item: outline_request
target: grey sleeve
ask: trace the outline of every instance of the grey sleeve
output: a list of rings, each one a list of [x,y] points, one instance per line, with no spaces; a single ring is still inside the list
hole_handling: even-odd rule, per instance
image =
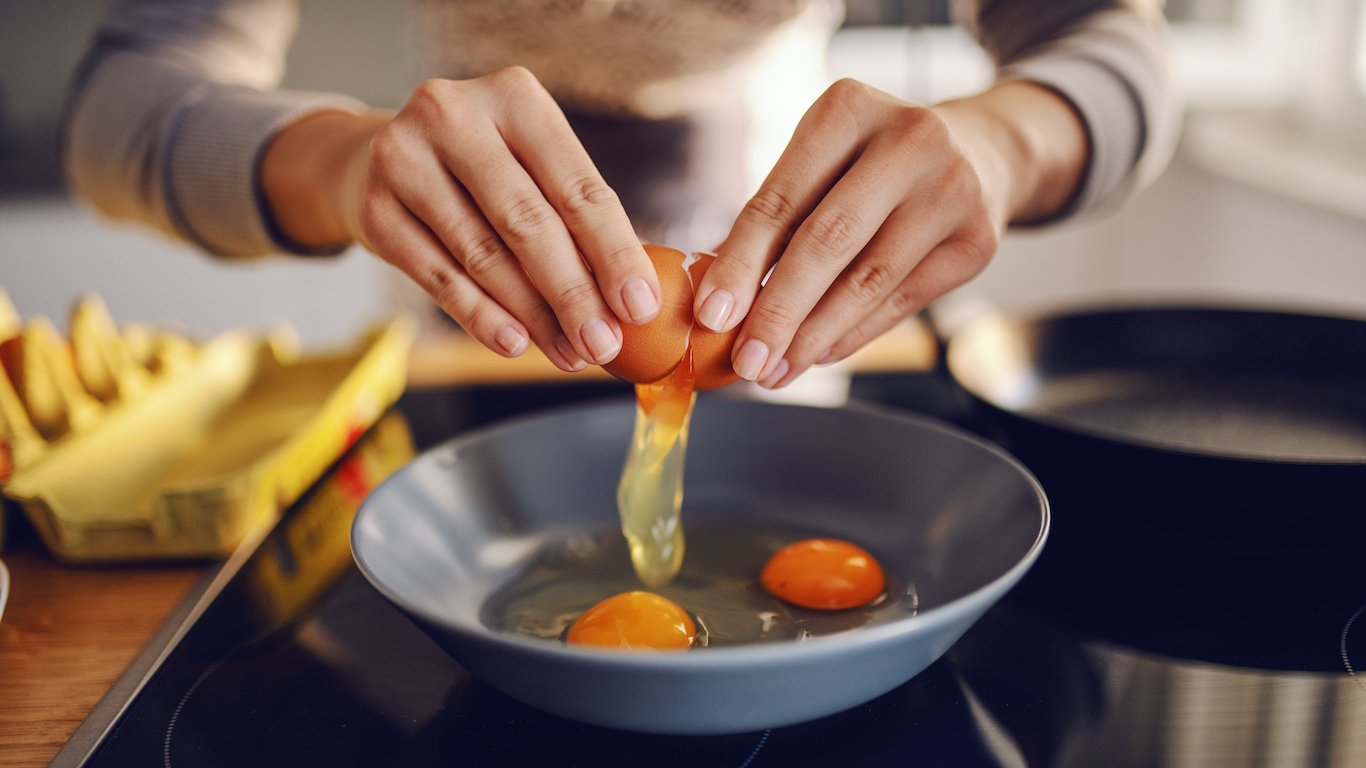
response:
[[[970,28],[997,64],[999,80],[1027,80],[1045,85],[1069,100],[1083,120],[1089,140],[1089,163],[1082,185],[1063,216],[1112,207],[1154,179],[1168,163],[1179,135],[1181,110],[1168,67],[1167,30],[1161,11],[1161,0],[1051,0],[1047,3],[1024,0],[957,0],[955,11],[960,21]]]
[[[298,23],[298,0],[121,0],[112,4],[72,85],[63,122],[63,166],[72,191],[109,217],[139,221],[194,243],[214,255],[243,258],[285,251],[302,252],[286,243],[274,229],[262,200],[258,181],[260,154],[276,131],[306,113],[327,109],[360,110],[361,102],[337,95],[275,90],[283,75],[285,54]]]

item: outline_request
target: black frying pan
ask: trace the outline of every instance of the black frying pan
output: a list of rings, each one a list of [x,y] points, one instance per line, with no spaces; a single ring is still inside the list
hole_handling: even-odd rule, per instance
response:
[[[1250,547],[1361,551],[1366,538],[1366,322],[1346,318],[1210,307],[1139,307],[1016,319],[995,315],[979,319],[952,336],[947,352],[948,370],[983,413],[998,439],[1036,473],[1055,502],[1061,528],[1070,516],[1117,531],[1246,550]]]
[[[1177,657],[1274,668],[1341,670],[1336,641],[1344,620],[1335,606],[1358,605],[1366,595],[1366,324],[1353,319],[1228,308],[1151,306],[1076,312],[1029,318],[983,317],[956,332],[948,343],[945,365],[980,417],[978,425],[1032,469],[1048,494],[1055,519],[1049,547],[1019,592],[1027,604],[1091,635]]]

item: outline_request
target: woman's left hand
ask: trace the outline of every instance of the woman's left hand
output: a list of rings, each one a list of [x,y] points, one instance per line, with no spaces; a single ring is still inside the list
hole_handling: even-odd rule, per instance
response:
[[[909,104],[856,81],[843,80],[829,88],[803,118],[775,167],[739,216],[697,292],[694,314],[705,327],[723,332],[744,321],[731,357],[739,376],[771,388],[783,386],[812,365],[838,361],[982,270],[995,252],[1000,235],[1009,222],[1043,219],[1060,211],[1074,194],[1086,162],[1086,132],[1069,103],[1050,90],[1027,82],[1007,82],[975,97],[927,108]]]

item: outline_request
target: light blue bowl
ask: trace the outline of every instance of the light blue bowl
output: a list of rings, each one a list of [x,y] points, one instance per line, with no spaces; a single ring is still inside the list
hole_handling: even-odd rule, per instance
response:
[[[484,601],[529,566],[541,545],[563,535],[608,529],[617,524],[614,495],[634,417],[634,405],[626,401],[550,412],[464,435],[423,454],[374,491],[358,511],[352,534],[353,554],[364,576],[474,675],[517,700],[563,717],[616,728],[668,734],[713,734],[751,731],[814,719],[858,705],[895,688],[929,666],[1022,577],[1041,552],[1049,526],[1048,504],[1040,486],[1024,467],[994,445],[931,419],[864,408],[822,409],[703,398],[695,411],[686,470],[684,521],[704,521],[815,530],[868,545],[889,572],[915,584],[921,601],[918,615],[797,643],[699,649],[688,653],[638,654],[568,646],[492,630],[479,621]]]

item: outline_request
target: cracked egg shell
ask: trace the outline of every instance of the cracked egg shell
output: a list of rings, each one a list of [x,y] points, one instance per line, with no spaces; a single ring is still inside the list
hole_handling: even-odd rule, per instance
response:
[[[661,289],[661,311],[652,321],[641,325],[622,324],[623,339],[622,348],[615,359],[603,367],[616,377],[637,384],[655,382],[673,373],[692,343],[696,390],[713,389],[738,379],[731,365],[730,352],[738,332],[738,328],[726,333],[712,333],[694,324],[692,308],[695,288],[714,258],[714,254],[698,253],[691,260],[680,250],[656,244],[644,244],[658,275]]]
[[[714,389],[731,383],[739,379],[732,365],[731,354],[739,332],[739,325],[727,332],[715,333],[694,322],[689,340],[693,353],[695,376],[695,389],[699,391]],[[714,253],[698,252],[688,268],[693,288],[700,285],[703,277],[716,257]]]

